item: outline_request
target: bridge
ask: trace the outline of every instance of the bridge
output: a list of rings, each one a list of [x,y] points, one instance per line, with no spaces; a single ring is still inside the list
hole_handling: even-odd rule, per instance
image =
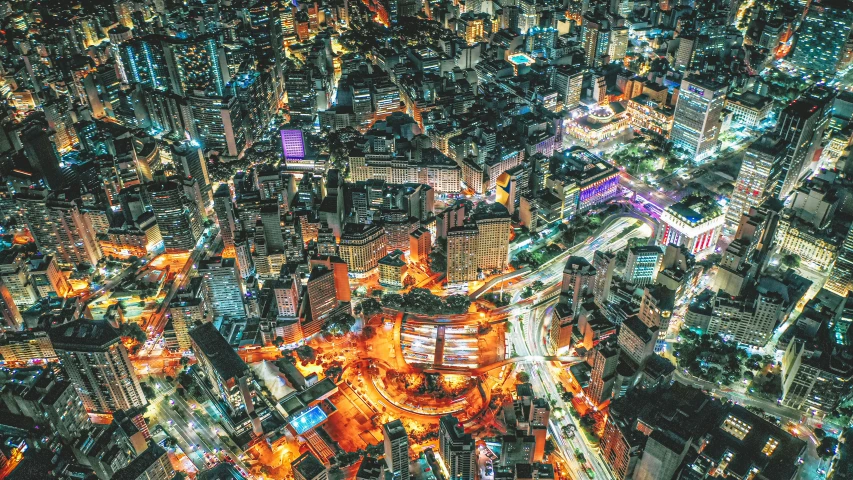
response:
[[[573,356],[546,356],[531,355],[527,356],[519,356],[506,359],[487,365],[471,369],[470,368],[447,366],[435,366],[423,369],[424,372],[431,373],[446,373],[477,376],[502,367],[512,364],[524,362],[557,362],[573,365],[585,361],[585,358]]]

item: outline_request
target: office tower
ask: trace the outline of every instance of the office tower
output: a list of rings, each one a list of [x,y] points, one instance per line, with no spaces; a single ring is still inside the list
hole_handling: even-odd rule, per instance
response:
[[[617,346],[610,344],[606,344],[593,351],[592,367],[589,385],[586,392],[587,397],[592,401],[595,406],[600,406],[612,397],[620,351]]]
[[[180,166],[184,177],[196,179],[203,204],[206,208],[213,199],[212,187],[207,168],[207,163],[200,148],[188,142],[181,143],[172,143],[170,146],[173,163]]]
[[[667,246],[671,244],[686,247],[691,254],[697,254],[712,250],[716,247],[725,219],[722,209],[710,197],[692,196],[666,208],[660,217],[662,228],[658,228],[656,244]]]
[[[401,421],[399,420],[394,420],[383,425],[385,462],[393,480],[407,480],[410,478],[409,471],[409,441],[407,433]]]
[[[169,74],[164,56],[162,47],[158,38],[151,36],[146,37],[136,38],[123,42],[115,47],[118,49],[118,60],[122,78],[125,82],[138,84],[161,93],[170,87]]]
[[[198,274],[203,277],[202,285],[206,304],[211,311],[213,318],[220,319],[224,317],[239,318],[245,318],[246,314],[243,302],[242,283],[235,267],[235,259],[229,258],[214,257],[209,259],[200,261],[198,265]]]
[[[853,23],[853,5],[845,0],[827,0],[806,3],[807,11],[798,31],[796,45],[791,58],[791,63],[804,70],[829,74],[834,74],[840,67],[840,62],[844,56]]]
[[[251,144],[260,140],[268,130],[271,121],[278,107],[278,101],[276,97],[272,74],[266,71],[252,71],[248,73],[240,73],[229,83],[234,89],[237,98],[244,112],[245,127],[247,142]]]
[[[378,266],[378,261],[387,254],[388,243],[385,232],[382,226],[374,224],[347,223],[342,231],[339,246],[340,256],[348,266],[350,272],[357,274],[364,274],[370,272]]]
[[[638,365],[642,366],[654,353],[659,331],[658,327],[649,327],[642,322],[637,315],[631,315],[621,324],[618,335],[618,345],[625,354]]]
[[[281,223],[281,215],[279,203],[275,200],[269,200],[262,203],[259,214],[259,220],[263,226],[263,237],[266,243],[267,254],[276,253],[284,252],[284,240]]]
[[[285,88],[287,95],[292,120],[298,124],[308,124],[312,123],[317,112],[317,102],[318,93],[315,88],[315,81],[313,73],[310,67],[302,68],[288,68],[285,74]]]
[[[320,332],[323,325],[338,306],[335,283],[335,272],[322,265],[317,265],[312,267],[311,273],[308,280],[302,304],[308,307],[302,317],[302,329],[304,337],[308,338]]]
[[[582,46],[584,50],[586,65],[590,67],[597,67],[609,63],[609,52],[611,31],[610,26],[610,21],[604,18],[601,18],[590,12],[584,15],[580,35]]]
[[[96,265],[102,257],[102,252],[89,223],[79,209],[76,201],[66,198],[64,193],[50,193],[43,189],[31,188],[22,191],[15,196],[16,204],[22,212],[23,219],[34,238],[40,253],[52,255],[61,263],[75,266],[81,263]]]
[[[725,102],[726,86],[712,80],[690,77],[691,78],[682,80],[674,113],[671,137],[674,147],[683,149],[687,157],[696,162],[700,162],[710,156],[717,150],[718,136],[721,128],[720,119]]]
[[[231,192],[227,183],[220,183],[216,189],[213,199],[213,204],[220,230],[220,234],[225,248],[234,247],[234,240],[237,233],[237,228],[234,207],[231,198]]]
[[[199,142],[203,149],[215,151],[225,157],[237,157],[244,151],[246,144],[243,113],[237,98],[233,96],[211,96],[191,94],[187,98],[188,103],[194,123],[189,130],[193,139]]]
[[[747,148],[728,206],[726,218],[726,228],[733,232],[739,223],[742,214],[759,205],[769,196],[773,194],[782,172],[782,164],[786,156],[787,144],[781,139],[771,134],[765,134]]]
[[[29,162],[36,179],[43,179],[45,185],[53,190],[61,188],[64,183],[60,159],[55,146],[51,140],[47,124],[40,121],[31,121],[21,132],[20,139],[25,157]]]
[[[830,89],[823,87],[813,87],[785,107],[780,114],[775,131],[776,135],[788,144],[788,150],[784,159],[778,182],[773,194],[780,199],[784,199],[797,187],[804,171],[810,169],[816,151],[819,147],[831,114],[834,92]]]
[[[469,224],[450,228],[447,232],[446,236],[447,240],[447,270],[446,275],[448,284],[461,283],[473,281],[477,279],[478,274],[477,270],[478,262],[477,256],[478,248],[478,231],[477,226]]]
[[[202,233],[202,223],[196,203],[186,196],[181,185],[171,181],[150,183],[147,187],[149,203],[159,225],[164,245],[167,250],[192,250],[195,246]]]
[[[629,249],[625,270],[625,280],[636,285],[646,285],[653,283],[661,266],[663,258],[663,252],[659,246],[637,246]]]
[[[117,331],[105,321],[78,320],[52,328],[49,333],[52,344],[69,378],[79,394],[85,408],[89,413],[110,414],[118,410],[125,410],[146,405],[146,399],[126,350]]]
[[[615,26],[611,29],[608,49],[608,55],[610,62],[621,62],[625,57],[627,52],[628,44],[629,29],[624,26]]]
[[[471,218],[477,228],[477,268],[484,272],[499,271],[504,270],[508,264],[509,241],[511,226],[511,218],[506,207],[497,203],[487,205],[482,204],[472,213]]]
[[[56,149],[60,152],[67,152],[73,148],[78,141],[76,133],[74,129],[67,102],[55,101],[51,101],[43,107],[49,130],[55,131],[53,138]]]
[[[570,256],[567,261],[563,271],[561,287],[561,303],[566,303],[571,307],[570,310],[576,312],[580,306],[580,302],[585,294],[592,291],[596,276],[596,270],[585,258],[577,256]]]
[[[231,424],[238,433],[245,433],[251,428],[256,435],[262,434],[260,417],[256,414],[253,400],[251,371],[241,358],[212,323],[205,323],[190,330],[193,351],[198,361],[198,367],[208,381],[211,395],[217,399],[216,406],[229,421],[225,422],[227,429]]]
[[[327,480],[328,476],[327,469],[314,454],[309,451],[299,457],[291,463],[293,473],[295,480]]]
[[[205,95],[222,96],[226,90],[225,86],[230,78],[224,49],[216,34],[208,34],[192,38],[160,37],[161,46],[171,85],[172,90],[181,95]]]
[[[830,291],[842,297],[847,297],[849,292],[853,289],[853,226],[851,226],[838,253],[836,260],[833,266],[826,284],[825,288]]]
[[[594,253],[592,266],[596,272],[592,289],[595,302],[600,306],[607,304],[611,287],[613,274],[616,263],[616,255],[611,252],[607,252],[596,250]]]
[[[475,480],[477,471],[475,442],[471,434],[466,434],[461,423],[453,416],[448,414],[441,417],[439,427],[439,450],[448,472],[450,480]]]

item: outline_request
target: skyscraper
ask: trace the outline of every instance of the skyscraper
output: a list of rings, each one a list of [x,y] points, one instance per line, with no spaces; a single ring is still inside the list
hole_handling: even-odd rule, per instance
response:
[[[409,441],[407,433],[401,421],[399,420],[394,420],[383,425],[385,462],[391,475],[392,480],[407,480],[410,478],[409,469]]]
[[[726,226],[728,230],[734,231],[739,224],[742,214],[761,204],[768,196],[772,195],[782,171],[782,164],[785,158],[787,149],[787,143],[772,134],[765,134],[749,146],[745,152],[742,164],[728,205]]]
[[[584,15],[581,30],[581,40],[585,55],[586,65],[592,67],[597,67],[609,62],[609,53],[611,29],[609,20],[597,16],[590,12]]]
[[[214,318],[222,318],[228,316],[235,318],[244,318],[246,314],[243,302],[242,283],[235,267],[235,259],[229,258],[214,257],[199,262],[198,271],[203,278],[202,284],[206,303],[212,311]]]
[[[61,188],[64,182],[59,156],[55,146],[51,140],[47,124],[38,120],[33,120],[22,130],[20,138],[24,153],[36,177],[43,178],[46,186],[54,190]]]
[[[616,379],[616,369],[618,364],[619,354],[619,349],[612,345],[608,344],[594,350],[592,368],[589,385],[587,389],[586,394],[595,405],[599,406],[611,398],[613,390],[613,385]]]
[[[388,241],[383,227],[375,224],[369,224],[347,223],[341,235],[339,247],[340,256],[349,267],[350,272],[358,274],[365,274],[376,268],[379,260],[387,254]]]
[[[663,252],[659,246],[638,246],[629,249],[624,276],[625,280],[636,285],[648,285],[654,281],[661,266],[663,258]]]
[[[195,246],[202,233],[202,227],[200,215],[196,203],[187,198],[181,185],[171,181],[149,183],[147,187],[149,198],[149,202],[159,225],[165,248],[176,250],[192,250]]]
[[[843,244],[839,252],[826,284],[826,289],[845,298],[853,288],[853,227],[851,227],[846,236]]]
[[[188,129],[193,139],[201,143],[204,150],[214,150],[227,157],[238,157],[246,147],[246,140],[243,113],[237,98],[233,96],[223,96],[192,94],[188,96],[188,103],[194,123]]]
[[[203,204],[207,207],[212,200],[213,194],[207,167],[207,163],[200,148],[187,142],[176,144],[170,144],[173,163],[180,166],[185,177],[193,178],[197,181]]]
[[[213,199],[214,210],[217,218],[224,247],[233,247],[235,236],[237,232],[236,218],[230,191],[228,184],[222,183],[216,189]]]
[[[477,279],[477,249],[478,231],[476,225],[469,224],[450,228],[447,232],[447,247],[446,274],[448,284],[469,282]]]
[[[95,265],[102,257],[102,253],[91,226],[79,209],[76,201],[67,198],[63,192],[51,193],[44,189],[31,188],[23,191],[15,196],[17,206],[21,209],[23,218],[35,241],[36,245],[42,253],[52,255],[61,263],[69,265],[84,263]]]
[[[580,305],[580,301],[585,293],[592,291],[596,276],[596,270],[585,258],[577,256],[570,256],[566,263],[563,272],[561,287],[561,302],[568,303],[571,307],[572,311],[577,311]]]
[[[725,100],[726,86],[711,80],[694,77],[682,80],[674,113],[674,121],[671,136],[674,146],[686,151],[687,156],[697,162],[701,161],[716,152],[718,137],[720,130],[720,120]]]
[[[476,452],[474,439],[470,434],[466,434],[461,423],[453,416],[449,414],[441,417],[439,427],[439,449],[449,474],[449,480],[474,480],[476,476]]]
[[[49,332],[54,348],[72,383],[77,390],[86,410],[91,413],[110,414],[118,410],[125,410],[146,405],[146,399],[126,350],[117,331],[105,321],[78,320],[55,327]]]
[[[611,252],[600,251],[596,250],[593,257],[593,267],[596,271],[592,289],[595,302],[600,306],[607,304],[611,286],[613,274],[616,263],[616,255]]]
[[[788,143],[788,150],[784,159],[778,182],[773,194],[782,200],[796,188],[803,173],[811,164],[831,115],[834,92],[826,87],[813,87],[783,109],[779,116],[775,131],[776,135]]]
[[[797,39],[791,59],[791,63],[804,70],[833,74],[838,70],[840,62],[845,53],[845,49],[853,24],[853,4],[846,0],[824,0],[806,3],[808,9],[797,33]]]

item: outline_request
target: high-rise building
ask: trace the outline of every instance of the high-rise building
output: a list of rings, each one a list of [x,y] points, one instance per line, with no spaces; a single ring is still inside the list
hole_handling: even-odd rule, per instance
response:
[[[712,198],[698,196],[691,196],[666,208],[660,217],[662,228],[658,228],[656,244],[666,246],[672,244],[686,247],[690,253],[695,255],[715,248],[720,235],[725,218],[722,210]]]
[[[327,469],[323,464],[312,452],[308,451],[303,454],[291,463],[291,467],[296,480],[325,480],[329,479]]]
[[[469,224],[450,228],[446,233],[447,243],[447,268],[446,277],[449,284],[469,282],[476,280],[478,275],[477,270],[478,263],[477,259],[478,245],[478,230],[476,226]]]
[[[569,304],[572,311],[576,311],[580,306],[581,301],[585,293],[592,292],[595,281],[597,271],[585,258],[577,256],[570,256],[566,263],[563,272],[561,287],[561,302]]]
[[[611,27],[610,21],[604,18],[589,12],[583,18],[580,36],[585,55],[586,65],[592,67],[597,67],[609,63],[609,58]]]
[[[410,478],[409,467],[409,441],[407,433],[401,421],[399,420],[394,420],[383,425],[384,443],[384,451],[385,461],[392,480],[407,480]]]
[[[475,441],[470,433],[466,434],[461,423],[452,415],[441,416],[439,427],[439,450],[448,472],[448,478],[454,480],[474,480],[477,476]]]
[[[226,317],[239,318],[244,318],[246,314],[243,302],[243,292],[241,280],[236,269],[235,259],[214,257],[209,259],[200,261],[198,265],[198,274],[203,277],[202,286],[206,305],[211,310],[214,320]]]
[[[385,232],[382,226],[374,224],[347,223],[341,234],[339,249],[340,256],[348,266],[350,272],[357,274],[365,274],[376,268],[380,259],[387,254],[388,244]]]
[[[243,112],[236,96],[214,96],[193,94],[188,96],[188,103],[194,124],[189,129],[192,138],[200,143],[205,150],[212,150],[218,152],[223,156],[236,158],[242,153],[246,146]]]
[[[102,253],[91,226],[79,209],[76,201],[69,199],[62,193],[51,193],[43,189],[32,188],[20,192],[15,197],[16,203],[21,210],[23,218],[35,240],[36,245],[41,253],[52,255],[61,263],[75,265],[82,263],[96,265],[102,257]]]
[[[65,182],[60,165],[60,159],[55,145],[51,140],[47,124],[39,121],[32,121],[22,130],[20,138],[24,153],[37,179],[43,179],[46,186],[54,190],[61,188]]]
[[[810,168],[816,151],[820,146],[824,132],[828,124],[831,115],[834,91],[825,87],[813,87],[785,107],[780,114],[776,125],[775,134],[788,144],[788,150],[784,159],[778,182],[773,194],[781,199],[787,197],[798,185],[804,171]]]
[[[674,113],[671,139],[675,147],[683,149],[688,157],[699,163],[717,150],[718,137],[721,127],[721,115],[725,102],[726,86],[714,81],[695,77],[682,80]]]
[[[825,287],[828,290],[842,297],[847,297],[849,292],[853,289],[853,227],[852,225],[845,238],[831,271]]]
[[[599,406],[611,398],[613,393],[613,388],[616,378],[616,370],[618,363],[620,350],[616,346],[608,344],[594,350],[593,355],[592,367],[589,385],[587,389],[586,394],[595,405]]]
[[[594,253],[592,265],[596,272],[592,289],[595,302],[600,306],[607,304],[609,296],[616,263],[616,255],[611,252],[607,252],[596,250]]]
[[[28,265],[25,258],[25,254],[17,248],[13,248],[0,251],[0,290],[3,297],[7,296],[21,309],[28,307],[35,303],[39,297],[28,275]]]
[[[236,215],[231,197],[231,193],[228,184],[222,183],[216,188],[213,199],[215,211],[223,244],[226,248],[234,246],[234,240],[237,233]]]
[[[169,250],[192,250],[195,246],[202,233],[202,222],[197,204],[187,197],[182,186],[171,181],[155,182],[147,186],[150,204],[158,224],[165,248]]]
[[[618,335],[618,345],[627,356],[637,365],[642,366],[654,353],[659,331],[657,327],[649,327],[640,320],[637,315],[631,315],[621,324]]]
[[[507,267],[511,224],[511,219],[506,207],[497,203],[486,206],[481,204],[472,214],[471,218],[477,227],[478,232],[477,267],[483,271],[502,270]]]
[[[217,399],[216,406],[224,417],[229,419],[225,424],[239,434],[245,433],[250,429],[256,434],[262,434],[260,417],[255,412],[251,370],[212,323],[204,323],[190,331],[193,351],[196,356],[201,374],[206,378],[211,394]]]
[[[563,110],[570,110],[575,108],[580,105],[580,101],[582,94],[582,90],[584,69],[576,66],[558,66],[555,70],[553,83],[553,87],[557,90],[559,98],[563,103]]]
[[[6,332],[0,339],[0,355],[7,365],[14,363],[26,363],[36,360],[41,361],[57,359],[57,356],[47,332],[39,330],[25,330],[20,332],[10,331]]]
[[[654,281],[661,266],[663,258],[663,252],[661,248],[657,246],[638,246],[629,249],[626,264],[624,277],[626,281],[640,286],[650,284]]]
[[[170,145],[173,163],[180,166],[185,177],[196,179],[202,199],[202,204],[207,207],[213,198],[213,193],[207,167],[207,163],[200,148],[187,142],[176,144],[174,143]]]
[[[787,144],[781,139],[771,134],[765,134],[749,146],[745,152],[742,164],[728,205],[726,227],[733,232],[740,221],[742,214],[759,205],[769,196],[773,194],[782,172],[782,164],[785,158],[787,150]]]
[[[853,23],[853,4],[845,0],[825,0],[805,3],[807,11],[798,31],[796,45],[791,57],[791,63],[804,70],[832,74],[837,71],[844,56]]]
[[[52,328],[49,333],[52,344],[72,383],[77,390],[86,410],[91,413],[110,414],[118,410],[125,410],[146,405],[146,400],[132,363],[117,331],[105,321],[78,320]]]

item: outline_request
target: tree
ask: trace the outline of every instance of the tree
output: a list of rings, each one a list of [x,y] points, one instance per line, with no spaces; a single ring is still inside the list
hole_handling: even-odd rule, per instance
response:
[[[273,342],[273,343],[277,348],[281,348],[281,347],[284,343],[284,341],[282,337],[280,336],[276,336]]]
[[[311,346],[307,345],[303,345],[296,348],[295,351],[301,361],[308,363],[312,362],[316,360],[316,352]]]
[[[781,261],[782,265],[783,265],[789,268],[796,268],[800,267],[801,263],[801,257],[796,254],[787,254],[782,257]]]
[[[375,328],[371,326],[365,326],[362,330],[362,335],[365,340],[368,340],[374,338],[376,333]]]
[[[821,441],[817,449],[817,453],[819,458],[828,458],[832,457],[837,453],[838,441],[835,437],[825,436]]]
[[[359,304],[361,308],[362,314],[365,319],[373,315],[381,312],[381,305],[379,301],[373,298],[367,298]]]
[[[520,383],[526,383],[530,381],[530,375],[526,372],[521,371],[523,372],[518,372],[516,376],[516,380]]]
[[[731,183],[724,183],[718,187],[718,192],[722,195],[727,196],[731,196],[731,193],[732,195],[734,189],[734,185]]]
[[[139,324],[135,323],[125,323],[121,325],[120,330],[120,336],[133,339],[141,344],[147,340],[147,335],[143,332]]]
[[[183,356],[179,359],[179,363],[182,367],[186,367],[189,363],[189,358],[184,356]]]
[[[338,365],[333,365],[325,370],[325,376],[335,381],[339,380],[341,375],[342,375],[343,371],[342,367]]]
[[[445,304],[447,308],[448,313],[462,313],[466,312],[469,308],[471,301],[469,296],[463,295],[451,295],[445,298]]]
[[[435,273],[446,272],[447,266],[447,262],[446,255],[442,251],[438,250],[433,250],[429,255],[429,260],[430,270]]]
[[[351,330],[355,323],[355,319],[352,315],[346,314],[337,316],[327,322],[325,328],[326,332],[336,336],[342,336],[347,334]]]

